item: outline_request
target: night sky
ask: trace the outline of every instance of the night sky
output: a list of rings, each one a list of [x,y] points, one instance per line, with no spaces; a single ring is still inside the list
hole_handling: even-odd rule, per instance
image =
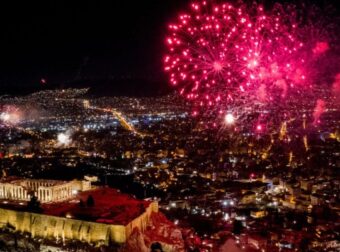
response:
[[[162,55],[164,48],[164,35],[167,22],[176,15],[177,9],[186,6],[187,1],[169,0],[130,1],[122,0],[99,1],[13,1],[9,4],[0,3],[0,28],[1,32],[0,45],[0,94],[11,92],[12,93],[41,88],[40,79],[44,78],[47,82],[46,87],[69,87],[75,82],[86,82],[94,86],[96,81],[109,79],[113,85],[119,86],[120,80],[125,80],[162,83],[165,78],[162,72]]]
[[[138,89],[143,90],[144,86],[153,83],[148,89],[154,89],[167,86],[162,64],[162,57],[164,50],[164,39],[167,23],[177,16],[178,11],[186,8],[190,0],[145,0],[75,1],[45,0],[47,1],[7,1],[1,1],[0,10],[0,94],[30,92],[41,88],[72,87],[76,84],[93,86],[100,85],[104,82],[105,89],[110,88],[115,92],[123,89],[127,92]],[[47,82],[44,86],[39,82],[43,77]]]

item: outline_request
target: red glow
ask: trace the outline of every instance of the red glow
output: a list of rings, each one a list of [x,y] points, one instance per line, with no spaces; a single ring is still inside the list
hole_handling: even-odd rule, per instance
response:
[[[329,44],[326,42],[317,42],[317,43],[314,49],[313,48],[313,53],[316,54],[322,54],[328,51],[329,49]]]
[[[260,124],[259,123],[256,127],[256,130],[260,132],[261,131],[263,130],[263,126]]]
[[[197,1],[191,5],[191,11],[185,15],[180,15],[178,20],[169,26],[169,35],[167,39],[168,51],[165,62],[165,69],[169,74],[171,83],[179,88],[181,94],[202,106],[214,106],[231,102],[230,96],[237,97],[242,93],[252,95],[257,99],[263,101],[273,101],[274,93],[281,92],[281,98],[286,97],[290,89],[298,88],[298,85],[289,85],[285,83],[301,83],[307,79],[305,72],[304,43],[299,41],[298,30],[295,20],[291,20],[291,14],[277,9],[265,13],[262,7],[255,9],[250,9],[242,5],[236,8],[231,5]],[[325,50],[327,44],[319,43],[317,51]],[[208,93],[210,99],[204,99]],[[257,96],[260,89],[261,97]]]
[[[313,125],[318,124],[320,123],[320,119],[321,115],[325,112],[326,108],[326,104],[324,100],[318,99],[315,107],[313,115],[314,119]]]
[[[213,64],[214,70],[218,72],[222,70],[223,68],[222,64],[219,62],[214,62]]]

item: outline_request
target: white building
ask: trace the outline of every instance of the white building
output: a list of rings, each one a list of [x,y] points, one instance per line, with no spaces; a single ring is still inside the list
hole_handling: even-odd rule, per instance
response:
[[[14,200],[29,201],[33,195],[37,197],[40,202],[45,203],[58,201],[62,201],[66,199],[70,198],[79,191],[86,191],[91,189],[91,181],[81,181],[77,180],[67,181],[47,180],[33,179],[11,178],[9,179],[4,179],[0,180],[0,199]]]

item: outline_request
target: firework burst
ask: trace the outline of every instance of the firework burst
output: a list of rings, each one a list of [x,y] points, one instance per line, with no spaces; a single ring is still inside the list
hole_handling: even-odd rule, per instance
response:
[[[191,101],[195,108],[194,115],[202,111],[228,117],[227,122],[232,118],[228,114],[232,114],[237,119],[245,117],[251,112],[264,107],[274,110],[302,97],[309,97],[308,93],[312,93],[316,69],[312,69],[315,64],[330,48],[329,44],[326,40],[318,41],[312,39],[306,25],[301,23],[296,6],[283,6],[278,4],[269,10],[265,10],[263,6],[254,4],[250,7],[244,4],[234,5],[227,3],[215,3],[211,1],[201,1],[191,4],[187,12],[180,14],[177,20],[168,26],[169,31],[166,39],[167,53],[164,58],[164,69],[168,74],[170,83],[177,89],[182,96]],[[265,116],[261,115],[256,121],[265,120]],[[313,35],[316,30],[313,26]]]

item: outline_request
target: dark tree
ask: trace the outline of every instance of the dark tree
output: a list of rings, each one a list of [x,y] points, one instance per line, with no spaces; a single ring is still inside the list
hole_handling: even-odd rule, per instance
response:
[[[235,220],[233,224],[233,233],[238,235],[242,233],[243,227],[242,222],[238,220]]]
[[[32,196],[30,200],[27,205],[27,210],[31,212],[39,213],[42,212],[42,209],[40,205],[40,202],[39,202],[37,197],[36,196]]]
[[[151,247],[151,252],[163,252],[162,245],[158,242],[156,242],[152,244]]]
[[[79,207],[84,207],[85,205],[84,201],[81,199],[80,199],[79,203]]]
[[[308,238],[303,238],[301,241],[300,245],[300,249],[302,252],[306,252],[309,251],[309,247],[310,241]]]
[[[87,199],[87,203],[86,201],[88,207],[93,207],[95,204],[94,199],[92,195],[89,195]]]

